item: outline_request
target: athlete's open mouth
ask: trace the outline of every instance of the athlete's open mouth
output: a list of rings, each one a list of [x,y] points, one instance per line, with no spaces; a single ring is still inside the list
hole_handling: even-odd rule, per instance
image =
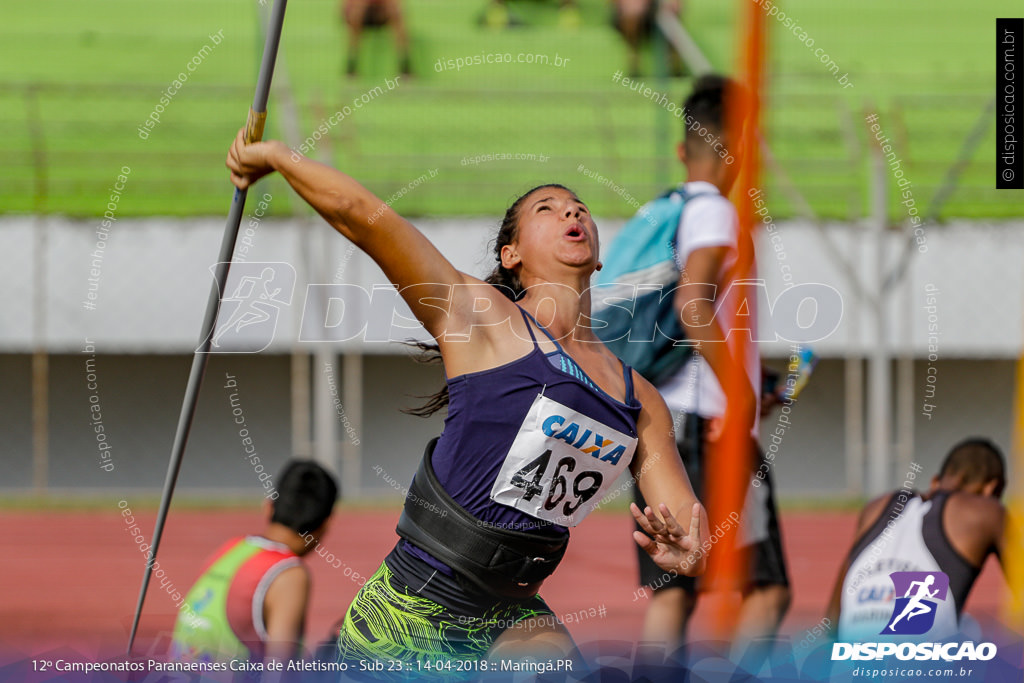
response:
[[[586,238],[586,233],[582,226],[578,224],[575,224],[566,231],[565,236],[568,239],[576,241],[581,241]]]

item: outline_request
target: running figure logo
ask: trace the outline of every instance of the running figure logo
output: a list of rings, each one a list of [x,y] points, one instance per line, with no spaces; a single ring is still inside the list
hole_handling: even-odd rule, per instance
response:
[[[289,263],[240,262],[233,263],[223,297],[217,324],[212,335],[210,352],[215,353],[257,353],[267,348],[273,340],[281,308],[290,305],[295,282],[295,271]]]
[[[885,635],[922,635],[933,627],[938,603],[947,599],[949,580],[944,572],[894,572],[889,575],[894,584],[896,596],[892,617],[881,633]]]

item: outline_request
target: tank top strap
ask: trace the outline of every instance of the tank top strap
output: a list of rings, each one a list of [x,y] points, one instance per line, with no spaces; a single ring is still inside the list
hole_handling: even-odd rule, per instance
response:
[[[626,389],[625,398],[625,404],[630,405],[634,402],[635,398],[632,367],[621,361],[623,368],[623,375]]]
[[[539,348],[536,337],[533,331],[531,323],[532,317],[523,309],[516,304],[517,308],[519,309],[534,345],[537,348]]]
[[[982,569],[973,565],[954,548],[947,535],[943,522],[944,510],[950,499],[950,492],[941,490],[928,499],[933,504],[922,519],[922,535],[926,546],[940,566],[949,575],[950,587],[956,597],[958,610],[962,609],[968,591]]]
[[[520,307],[520,310],[523,316],[535,346],[539,348],[536,337],[534,334],[532,327],[535,326],[542,331],[547,338],[555,345],[558,352],[564,354],[565,353],[560,343],[542,326],[537,322],[533,316]]]

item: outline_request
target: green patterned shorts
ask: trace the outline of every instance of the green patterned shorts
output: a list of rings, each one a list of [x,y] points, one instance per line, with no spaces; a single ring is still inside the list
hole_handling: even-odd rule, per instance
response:
[[[504,631],[524,619],[537,616],[554,616],[552,611],[538,595],[525,601],[500,600],[483,605],[479,613],[471,615],[458,613],[417,593],[395,576],[386,564],[382,565],[356,594],[338,634],[338,661],[349,662],[350,670],[358,668],[358,662],[381,662],[388,666],[400,661],[405,672],[427,672],[436,669],[436,662],[471,661],[483,659],[494,642]]]

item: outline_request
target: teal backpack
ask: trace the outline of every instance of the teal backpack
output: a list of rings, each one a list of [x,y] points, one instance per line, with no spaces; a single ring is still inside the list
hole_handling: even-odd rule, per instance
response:
[[[624,226],[603,252],[603,267],[592,290],[592,326],[596,335],[625,363],[656,385],[671,377],[694,354],[692,342],[688,342],[674,304],[674,295],[680,276],[675,256],[678,227],[685,202],[704,193],[687,194],[680,186],[647,203]]]

